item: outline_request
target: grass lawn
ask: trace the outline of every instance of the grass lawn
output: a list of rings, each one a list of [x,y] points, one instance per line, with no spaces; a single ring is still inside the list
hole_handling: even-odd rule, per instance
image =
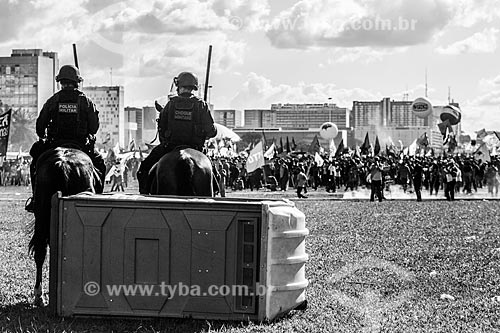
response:
[[[419,203],[412,201],[392,201],[380,203],[313,200],[297,201],[297,207],[305,213],[310,235],[307,239],[307,251],[310,257],[306,270],[310,285],[307,290],[309,307],[305,312],[295,311],[273,323],[228,322],[180,319],[144,320],[57,318],[49,316],[47,309],[30,306],[35,273],[33,261],[27,256],[28,237],[23,226],[32,216],[23,210],[24,201],[0,201],[0,332],[97,332],[101,331],[128,332],[323,332],[500,332],[500,224],[498,216],[500,206],[497,201],[426,201]],[[45,271],[45,291],[49,277]]]

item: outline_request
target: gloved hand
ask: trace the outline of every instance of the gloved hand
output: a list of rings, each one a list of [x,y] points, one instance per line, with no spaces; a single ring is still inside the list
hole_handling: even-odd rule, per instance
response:
[[[161,106],[155,99],[155,109],[159,112],[161,112],[163,110],[163,106]]]

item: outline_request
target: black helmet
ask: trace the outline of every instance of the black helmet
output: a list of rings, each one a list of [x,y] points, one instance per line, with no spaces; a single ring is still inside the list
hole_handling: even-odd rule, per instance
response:
[[[59,82],[62,80],[69,80],[78,83],[82,81],[83,81],[78,68],[72,65],[65,65],[60,68],[58,75],[56,77],[56,81]]]
[[[198,79],[195,74],[194,74],[190,72],[181,72],[174,80],[175,84],[179,87],[191,87],[195,90],[198,90]]]

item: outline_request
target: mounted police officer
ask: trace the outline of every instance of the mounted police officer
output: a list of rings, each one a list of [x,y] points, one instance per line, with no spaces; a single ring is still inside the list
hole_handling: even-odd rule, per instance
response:
[[[79,83],[83,80],[77,67],[70,65],[65,65],[61,67],[55,80],[61,84],[61,90],[48,99],[44,105],[40,113],[36,122],[36,132],[40,139],[32,145],[30,153],[33,158],[30,168],[30,173],[33,187],[35,184],[35,169],[36,163],[41,154],[48,150],[59,146],[76,147],[88,154],[95,166],[101,174],[101,178],[104,184],[105,171],[106,169],[103,158],[94,147],[95,139],[95,135],[99,127],[99,121],[98,112],[93,102],[82,92],[78,89]],[[33,200],[26,205],[26,210],[33,211]]]
[[[206,103],[201,99],[193,95],[193,90],[198,90],[198,79],[193,73],[187,72],[182,72],[173,80],[177,87],[177,96],[172,97],[167,104],[160,112],[158,124],[158,132],[160,144],[154,148],[146,159],[142,161],[137,176],[139,183],[139,190],[141,194],[147,194],[146,185],[148,174],[153,165],[160,160],[162,156],[180,146],[186,146],[197,150],[202,151],[206,139],[213,137],[217,134],[213,119]]]

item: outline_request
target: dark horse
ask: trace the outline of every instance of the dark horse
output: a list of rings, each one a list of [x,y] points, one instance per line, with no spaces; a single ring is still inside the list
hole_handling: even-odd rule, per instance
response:
[[[43,153],[37,161],[35,178],[34,205],[35,223],[33,236],[29,244],[30,253],[33,253],[36,265],[36,280],[34,290],[36,305],[43,305],[41,284],[42,280],[42,270],[49,242],[51,214],[51,201],[52,197],[56,192],[61,191],[63,195],[71,195],[86,191],[90,191],[96,193],[102,193],[103,189],[103,184],[98,171],[93,165],[89,156],[80,150],[72,148],[53,148]]]
[[[164,155],[151,169],[148,176],[147,184],[147,188],[150,194],[189,196],[214,197],[212,165],[208,157],[198,150],[190,148],[177,148],[172,151]]]

